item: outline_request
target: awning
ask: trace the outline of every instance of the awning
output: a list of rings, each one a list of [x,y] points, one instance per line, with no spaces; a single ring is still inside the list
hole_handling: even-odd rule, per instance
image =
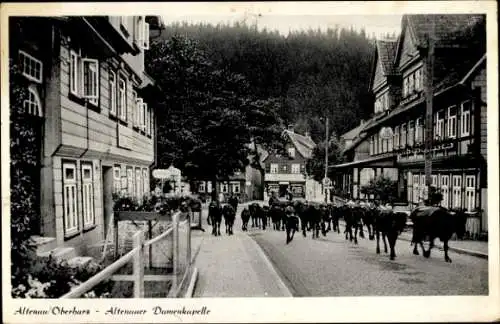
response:
[[[392,167],[396,167],[396,153],[391,153],[385,155],[358,161],[354,161],[333,166],[329,166],[329,168],[333,168],[338,169],[343,168],[363,166],[378,167],[385,167],[387,168]]]

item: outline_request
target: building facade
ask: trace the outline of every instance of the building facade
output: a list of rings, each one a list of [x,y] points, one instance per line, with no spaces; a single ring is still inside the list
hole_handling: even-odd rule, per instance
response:
[[[306,183],[307,177],[306,166],[307,160],[311,158],[313,149],[316,145],[309,136],[298,134],[289,129],[282,132],[286,141],[285,148],[287,154],[283,155],[276,153],[270,154],[265,158],[263,162],[265,169],[264,182],[265,180],[265,198],[270,196],[273,191],[277,193],[279,197],[284,197],[288,188],[292,193],[293,197],[302,198],[306,198]]]
[[[38,114],[42,119],[40,186],[40,222],[39,235],[53,241],[58,248],[73,249],[79,254],[85,254],[87,247],[104,239],[111,221],[114,194],[125,194],[139,199],[150,190],[150,169],[155,162],[155,110],[146,103],[154,91],[154,82],[144,71],[144,52],[149,49],[149,17],[143,16],[73,16],[75,17],[10,18],[10,40],[19,39],[11,42],[10,55],[21,67],[23,73],[30,82],[28,99],[25,104],[29,111]]]
[[[432,185],[443,194],[442,206],[448,208],[463,208],[470,212],[479,212],[481,230],[487,232],[487,217],[486,194],[487,190],[486,145],[487,106],[486,101],[486,44],[485,15],[405,15],[402,20],[402,32],[397,41],[377,41],[374,65],[370,87],[375,97],[373,118],[366,123],[361,136],[346,152],[351,162],[336,166],[341,177],[350,179],[342,183],[343,191],[347,191],[355,198],[363,198],[358,188],[376,176],[383,174],[397,181],[399,198],[408,201],[413,207],[426,196],[424,148],[426,103],[424,93],[424,82],[427,69],[426,37],[433,23],[435,29],[434,60],[432,89],[433,97],[432,126]]]

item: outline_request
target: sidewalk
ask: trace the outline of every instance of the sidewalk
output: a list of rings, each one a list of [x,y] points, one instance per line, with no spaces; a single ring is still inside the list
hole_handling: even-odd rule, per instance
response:
[[[229,236],[225,235],[214,237],[209,232],[201,233],[194,233],[192,238],[195,261],[194,265],[199,273],[193,297],[291,297],[290,293],[259,246],[245,233],[235,231],[235,235]],[[199,252],[197,253],[194,246],[199,246]]]

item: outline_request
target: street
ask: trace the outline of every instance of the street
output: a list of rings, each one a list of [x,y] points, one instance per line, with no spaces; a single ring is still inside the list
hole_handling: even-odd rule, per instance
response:
[[[396,247],[397,260],[391,261],[383,251],[379,256],[375,252],[375,242],[367,239],[359,239],[359,245],[346,241],[343,235],[331,232],[325,237],[313,240],[310,234],[305,239],[301,233],[296,233],[294,239],[289,245],[285,245],[285,232],[275,231],[269,228],[264,231],[252,227],[250,222],[248,235],[258,243],[294,297],[325,296],[390,296],[433,295],[488,295],[488,261],[477,257],[450,252],[451,264],[444,262],[443,251],[433,248],[430,260],[413,254],[409,241],[398,240]],[[240,209],[239,207],[235,226],[235,234],[239,235],[241,231]],[[221,238],[226,239],[225,234]]]

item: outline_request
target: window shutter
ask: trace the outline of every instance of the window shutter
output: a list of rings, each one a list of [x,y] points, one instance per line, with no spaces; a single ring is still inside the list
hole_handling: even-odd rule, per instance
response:
[[[143,43],[143,49],[145,50],[149,50],[149,24],[144,21],[143,23],[144,25],[144,29],[143,40],[142,45]]]

